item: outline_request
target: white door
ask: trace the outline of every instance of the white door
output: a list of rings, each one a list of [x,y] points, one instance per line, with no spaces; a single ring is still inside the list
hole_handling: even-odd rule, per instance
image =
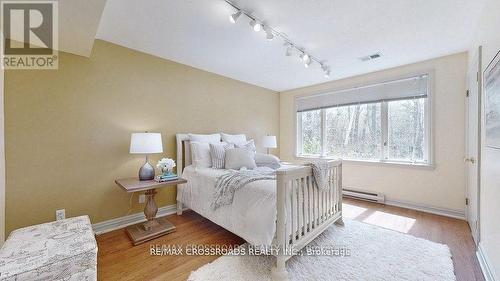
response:
[[[466,155],[465,159],[466,163],[467,187],[467,220],[470,226],[473,238],[477,245],[479,241],[479,173],[480,157],[480,107],[481,71],[481,63],[482,49],[480,46],[477,52],[473,54],[474,58],[470,67],[468,75],[468,90],[466,120]]]

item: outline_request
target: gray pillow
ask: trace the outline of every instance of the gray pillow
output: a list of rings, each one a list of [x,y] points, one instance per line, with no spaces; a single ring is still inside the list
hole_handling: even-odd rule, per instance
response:
[[[248,169],[254,169],[257,167],[255,161],[255,155],[253,151],[243,148],[235,148],[231,149],[227,149],[225,155],[225,169],[231,169],[238,170],[244,167]]]
[[[223,143],[216,144],[210,143],[210,153],[212,164],[212,168],[219,169],[224,169],[225,165],[225,154],[227,149],[231,149],[234,148],[234,144],[227,143],[221,142]]]
[[[279,158],[271,154],[256,153],[255,158],[256,165],[259,167],[268,167],[275,170],[281,167],[280,160]]]
[[[245,142],[239,143],[235,143],[235,147],[238,148],[247,148],[245,149],[250,150],[255,154],[256,152],[256,148],[255,143],[253,139],[250,140]]]

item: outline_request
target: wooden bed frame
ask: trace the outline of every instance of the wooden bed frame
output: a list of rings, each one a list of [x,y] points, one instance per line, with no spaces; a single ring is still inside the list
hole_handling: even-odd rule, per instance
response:
[[[343,226],[342,213],[342,161],[328,161],[329,165],[328,189],[320,190],[313,185],[312,167],[300,166],[277,170],[276,188],[277,192],[276,196],[277,216],[275,237],[272,245],[281,250],[276,256],[276,265],[272,270],[273,280],[287,280],[286,261],[292,257],[292,253],[300,250],[334,223]],[[177,134],[177,172],[181,177],[184,167],[191,165],[191,154],[188,134]],[[177,201],[177,214],[182,215],[182,202]],[[287,207],[290,211],[291,217],[287,219]]]

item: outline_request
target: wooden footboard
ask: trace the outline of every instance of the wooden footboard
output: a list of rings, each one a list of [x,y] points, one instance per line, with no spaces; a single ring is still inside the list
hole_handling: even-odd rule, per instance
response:
[[[273,269],[273,278],[276,280],[286,280],[287,276],[285,262],[291,257],[291,253],[298,251],[304,247],[333,223],[342,224],[342,161],[328,161],[329,165],[328,188],[321,190],[316,187],[313,181],[312,168],[307,166],[290,168],[277,171],[277,218],[275,246],[279,247],[280,253],[277,257],[277,261],[276,268]]]

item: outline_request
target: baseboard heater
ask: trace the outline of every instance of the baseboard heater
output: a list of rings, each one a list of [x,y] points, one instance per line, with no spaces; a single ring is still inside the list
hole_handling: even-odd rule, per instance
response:
[[[367,191],[366,191],[350,188],[343,188],[343,196],[348,198],[352,198],[366,201],[384,204],[385,202],[385,198],[384,194]]]

